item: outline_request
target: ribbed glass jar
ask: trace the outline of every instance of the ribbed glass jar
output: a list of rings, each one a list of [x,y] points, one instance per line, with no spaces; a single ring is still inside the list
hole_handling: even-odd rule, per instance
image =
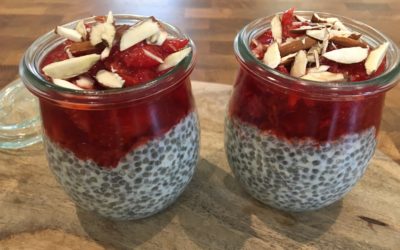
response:
[[[57,180],[76,204],[86,210],[97,212],[103,216],[118,219],[136,219],[146,217],[158,212],[172,204],[183,191],[193,176],[198,159],[199,145],[199,124],[191,88],[190,75],[195,64],[196,50],[193,41],[175,27],[162,22],[162,26],[171,34],[179,38],[187,38],[192,49],[191,54],[169,72],[149,82],[133,87],[120,89],[79,91],[62,88],[45,80],[40,71],[41,60],[64,40],[50,32],[36,40],[27,51],[20,65],[20,75],[27,88],[39,99],[43,130],[43,137],[49,165]],[[113,15],[117,25],[128,24],[132,25],[146,17],[127,15]],[[86,18],[85,23],[94,22],[94,18]],[[64,26],[75,27],[76,21]]]

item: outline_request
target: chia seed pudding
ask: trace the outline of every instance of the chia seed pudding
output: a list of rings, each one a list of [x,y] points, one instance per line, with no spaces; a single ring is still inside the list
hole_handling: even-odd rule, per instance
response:
[[[225,121],[225,149],[230,167],[238,181],[248,193],[261,202],[276,208],[288,211],[305,211],[319,209],[340,199],[352,188],[363,175],[376,148],[376,138],[381,119],[386,91],[393,87],[397,80],[399,63],[399,53],[392,41],[378,31],[366,25],[350,19],[325,13],[298,12],[291,9],[282,13],[253,21],[241,30],[235,39],[234,48],[240,67],[229,104]]]
[[[236,119],[226,119],[225,144],[228,160],[233,172],[247,192],[260,201],[276,208],[293,211],[304,211],[317,209],[330,204],[342,198],[357,182],[363,175],[374,152],[376,145],[375,131],[373,127],[359,133],[344,135],[336,140],[320,144],[312,139],[306,140],[294,140],[290,141],[277,137],[272,133],[264,132],[253,126]]]
[[[97,16],[76,21],[64,26],[57,26],[55,30],[38,39],[28,50],[21,64],[21,76],[27,88],[39,98],[45,148],[50,169],[66,192],[79,207],[109,218],[126,220],[143,218],[159,212],[174,202],[184,190],[194,173],[198,159],[199,145],[199,128],[195,105],[191,89],[190,74],[193,70],[196,50],[193,42],[175,27],[159,21],[154,18],[129,15],[114,15],[110,12],[105,16]]]
[[[115,168],[109,169],[91,160],[82,160],[72,152],[62,147],[45,136],[44,138],[49,166],[59,182],[72,199],[81,207],[87,210],[96,212],[106,217],[117,219],[137,219],[147,217],[162,210],[172,204],[183,191],[192,178],[197,164],[199,147],[198,119],[196,114],[192,112],[162,136],[154,139],[130,151],[123,157]]]

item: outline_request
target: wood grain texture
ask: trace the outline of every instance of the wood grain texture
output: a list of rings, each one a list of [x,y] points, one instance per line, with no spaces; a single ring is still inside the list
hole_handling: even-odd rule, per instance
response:
[[[41,144],[15,151],[7,150],[0,150],[0,249],[90,249],[265,249],[398,249],[400,241],[400,180],[399,165],[382,152],[377,151],[364,177],[344,199],[328,207],[315,212],[301,213],[285,213],[263,205],[246,194],[233,177],[226,160],[223,148],[223,122],[226,104],[232,88],[226,85],[193,82],[193,88],[201,123],[201,155],[196,174],[186,190],[176,203],[162,213],[143,220],[121,222],[108,220],[76,208],[56,182],[47,165]]]

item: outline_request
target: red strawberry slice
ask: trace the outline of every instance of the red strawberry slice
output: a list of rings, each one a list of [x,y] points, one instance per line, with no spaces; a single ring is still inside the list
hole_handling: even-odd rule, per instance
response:
[[[166,39],[162,45],[162,50],[168,54],[178,51],[185,47],[189,42],[189,40],[187,39]]]
[[[265,32],[256,39],[262,44],[267,45],[271,44],[273,40],[272,32],[273,31],[269,30]]]
[[[287,74],[289,74],[289,72],[285,66],[283,65],[279,65],[277,69],[279,71],[282,73]]]
[[[155,46],[151,45],[146,45],[142,43],[141,43],[126,50],[122,55],[123,60],[127,67],[148,68],[156,66],[157,66],[161,63],[145,54],[144,49],[148,51],[156,56],[161,58],[163,60],[163,56],[160,49]]]
[[[282,26],[282,33],[284,38],[290,37],[293,35],[290,31],[292,28],[292,24],[294,20],[294,8],[291,8],[283,13],[281,22]]]
[[[126,72],[122,73],[117,72],[125,81],[125,82],[124,86],[127,87],[132,86],[150,81],[156,78],[157,77],[157,73],[150,69],[141,69],[137,71]]]

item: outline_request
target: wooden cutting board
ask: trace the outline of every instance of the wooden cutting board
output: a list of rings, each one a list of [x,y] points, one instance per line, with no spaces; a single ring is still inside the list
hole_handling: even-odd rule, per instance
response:
[[[224,153],[223,124],[225,109],[231,90],[231,86],[198,82],[193,82],[193,87],[201,122],[201,156],[196,174],[188,187],[178,201],[164,212],[143,220],[118,222],[105,219],[76,208],[66,195],[50,173],[43,151],[43,146],[39,144],[20,150],[0,150],[0,249],[180,249],[334,249],[400,249],[400,166],[378,149],[364,177],[344,199],[328,207],[315,212],[301,213],[286,213],[270,208],[251,198],[238,184],[231,173]]]

